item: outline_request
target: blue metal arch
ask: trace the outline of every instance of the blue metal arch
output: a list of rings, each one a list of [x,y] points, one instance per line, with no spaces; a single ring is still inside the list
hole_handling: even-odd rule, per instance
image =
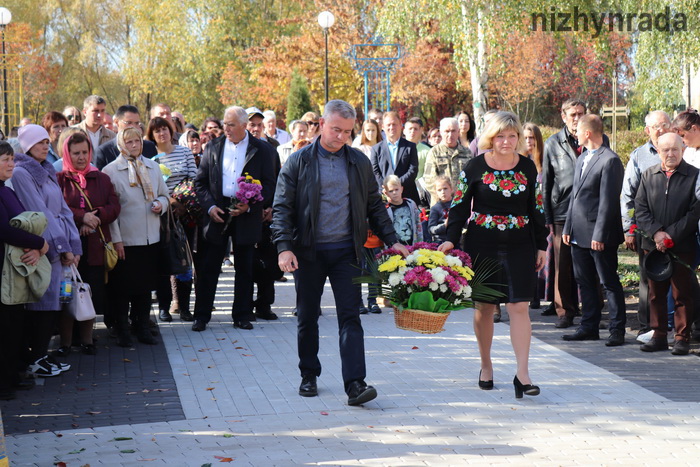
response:
[[[364,82],[364,112],[366,116],[371,108],[376,108],[385,112],[390,110],[391,84],[391,74],[398,68],[400,60],[404,55],[403,47],[397,43],[388,44],[382,43],[381,38],[374,38],[371,43],[353,45],[352,49],[348,54],[353,63],[353,68],[362,74]]]

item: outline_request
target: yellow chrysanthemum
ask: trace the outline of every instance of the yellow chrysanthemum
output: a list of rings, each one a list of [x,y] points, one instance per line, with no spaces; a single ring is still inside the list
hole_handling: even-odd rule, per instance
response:
[[[406,262],[401,255],[393,255],[389,258],[378,267],[379,272],[395,272],[398,268],[406,266]]]
[[[474,272],[469,268],[465,266],[454,266],[451,268],[458,272],[461,276],[465,277],[467,280],[471,280],[474,276]]]
[[[420,265],[430,269],[433,269],[437,267],[446,265],[445,259],[445,254],[441,252],[425,249],[418,249],[417,256],[415,261],[417,265]]]

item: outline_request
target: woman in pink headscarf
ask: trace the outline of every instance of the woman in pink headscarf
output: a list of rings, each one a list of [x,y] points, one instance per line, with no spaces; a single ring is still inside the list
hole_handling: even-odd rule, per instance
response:
[[[121,209],[118,198],[109,177],[91,165],[92,151],[89,137],[82,132],[76,132],[64,140],[62,151],[63,157],[63,171],[57,174],[58,182],[61,187],[65,201],[73,213],[75,223],[79,231],[83,250],[83,254],[78,265],[78,269],[83,281],[90,285],[92,292],[92,300],[97,314],[105,313],[106,305],[104,301],[106,276],[104,259],[105,255],[103,237],[105,242],[111,241],[109,224],[117,218]],[[60,330],[61,343],[57,354],[65,356],[70,353],[74,320],[68,312],[64,311],[61,319]],[[81,351],[85,354],[93,355],[97,352],[92,337],[94,320],[79,322]],[[105,322],[109,325],[109,316],[105,314]]]

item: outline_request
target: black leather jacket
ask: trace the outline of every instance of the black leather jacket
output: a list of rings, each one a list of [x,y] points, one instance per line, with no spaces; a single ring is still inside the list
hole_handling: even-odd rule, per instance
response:
[[[700,216],[700,203],[697,198],[698,182],[698,170],[682,159],[676,170],[669,178],[661,168],[660,164],[651,167],[643,173],[635,200],[635,216],[639,227],[650,237],[660,230],[664,231],[669,234],[674,242],[673,252],[691,252],[696,250],[696,243],[695,234],[698,229],[698,220]],[[655,249],[654,242],[646,238],[642,238],[642,249],[651,250]]]
[[[278,178],[274,201],[272,230],[273,240],[279,253],[290,250],[296,255],[311,260],[315,259],[315,242],[320,202],[320,182],[318,164],[318,147],[320,137],[315,142],[292,154],[284,164]],[[361,152],[346,145],[343,148],[348,166],[353,241],[358,261],[363,258],[363,247],[367,237],[368,219],[372,230],[378,236],[389,246],[397,242],[397,238],[392,223],[381,199],[369,159]]]

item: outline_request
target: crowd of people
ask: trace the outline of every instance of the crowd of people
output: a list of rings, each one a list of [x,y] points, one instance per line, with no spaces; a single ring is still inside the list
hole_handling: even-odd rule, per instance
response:
[[[35,300],[0,304],[2,357],[0,399],[13,399],[16,390],[32,387],[32,377],[53,377],[71,368],[59,359],[77,350],[89,356],[98,352],[92,335],[96,320],[76,321],[62,303],[60,285],[67,268],[74,266],[91,289],[93,306],[120,347],[158,344],[151,315],[152,291],[156,291],[159,321],[192,321],[191,331],[204,332],[210,322],[221,267],[231,264],[235,271],[235,292],[231,314],[234,327],[249,331],[256,320],[276,320],[274,284],[290,271],[296,278],[300,396],[318,395],[318,319],[323,285],[328,277],[335,293],[343,376],[349,404],[357,405],[377,397],[376,389],[366,384],[361,314],[380,313],[377,287],[369,286],[364,302],[360,285],[353,283],[363,262],[387,245],[407,253],[405,246],[424,241],[438,243],[442,252],[458,246],[479,261],[491,260],[498,265],[493,282],[502,296],[491,303],[477,303],[473,322],[481,358],[478,386],[486,390],[494,388],[491,349],[494,327],[505,304],[517,366],[513,383],[517,397],[540,394],[529,375],[530,310],[550,301],[542,315],[557,315],[556,328],[569,328],[583,314],[576,332],[561,336],[568,341],[598,340],[604,300],[610,314],[607,347],[625,344],[626,307],[617,271],[617,248],[622,243],[640,255],[640,335],[648,336],[641,351],[667,350],[669,328],[675,328],[673,354],[686,355],[696,321],[692,305],[700,302],[700,289],[694,270],[700,262],[698,223],[700,216],[700,114],[690,109],[671,120],[665,112],[653,111],[646,118],[647,143],[633,151],[626,169],[609,146],[600,118],[588,113],[585,102],[569,99],[560,107],[564,128],[544,141],[539,127],[508,112],[488,110],[480,135],[467,110],[442,119],[437,128],[425,128],[420,118],[410,117],[403,122],[397,112],[372,110],[359,122],[353,106],[337,100],[327,103],[322,116],[312,111],[284,125],[273,111],[233,106],[226,109],[222,121],[212,115],[197,128],[166,104],[156,104],[144,120],[137,106],[123,105],[108,115],[104,97],[86,97],[82,110],[72,106],[45,114],[40,125],[25,121],[0,146],[0,226],[2,251],[17,247],[22,253],[12,267],[30,270],[45,282],[45,291]],[[12,220],[28,211],[43,213],[47,226],[37,234],[21,229]],[[172,259],[180,230],[186,238],[187,260],[177,268]],[[258,184],[260,200],[241,194],[241,182]],[[110,265],[105,252],[113,247],[117,263]],[[60,334],[56,349],[48,351],[53,334]]]

